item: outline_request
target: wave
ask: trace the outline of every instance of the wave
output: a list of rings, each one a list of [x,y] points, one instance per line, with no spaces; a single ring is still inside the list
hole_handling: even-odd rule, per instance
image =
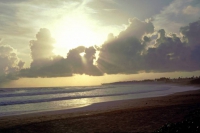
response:
[[[10,105],[23,104],[35,103],[48,102],[55,101],[68,100],[75,99],[90,98],[103,97],[116,96],[129,95],[136,94],[147,93],[159,91],[164,91],[169,89],[171,88],[164,88],[162,89],[146,90],[134,92],[118,93],[112,94],[108,94],[100,95],[102,94],[93,95],[77,96],[76,95],[74,96],[57,97],[44,99],[36,99],[26,100],[10,101],[4,101],[0,102],[0,106],[6,106]]]
[[[38,89],[34,90],[24,90],[24,93],[21,89],[21,92],[17,91],[19,92],[15,93],[17,92],[13,93],[14,92],[8,93],[0,93],[0,97],[8,97],[23,96],[28,96],[41,95],[56,94],[63,93],[61,94],[65,93],[69,93],[82,92],[90,91],[100,89],[104,89],[99,87],[95,87],[97,88],[88,88],[84,89],[86,88],[82,89],[83,88],[79,89],[72,89],[58,88],[54,89],[56,88],[49,90],[51,89],[47,90],[42,90],[42,89],[38,91]]]

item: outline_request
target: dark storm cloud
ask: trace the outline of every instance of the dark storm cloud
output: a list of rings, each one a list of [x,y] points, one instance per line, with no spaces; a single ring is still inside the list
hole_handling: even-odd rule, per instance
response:
[[[157,33],[158,38],[155,40],[153,45],[147,44],[152,41],[150,37],[146,36],[140,37],[146,33],[153,33],[152,27],[152,23],[142,22],[138,20],[136,25],[132,24],[124,31],[120,33],[118,37],[113,37],[111,33],[109,36],[110,40],[104,43],[101,48],[99,58],[97,62],[99,68],[103,71],[109,74],[125,73],[129,74],[134,73],[138,73],[139,71],[154,72],[162,72],[185,71],[194,71],[200,69],[200,42],[199,38],[200,28],[200,20],[196,22],[189,24],[189,26],[182,27],[180,30],[184,36],[182,39],[175,34],[169,34],[171,35],[166,34],[164,29],[159,30]]]
[[[192,62],[193,62],[195,66],[199,68],[200,66],[200,57],[199,59],[200,55],[200,20],[197,21],[192,23],[191,22],[188,26],[184,27],[182,27],[181,26],[180,31],[184,37],[183,37],[186,42],[187,42],[190,47],[191,51],[190,57]]]
[[[47,64],[46,65],[30,67],[31,68],[22,69],[19,74],[20,77],[57,77],[72,76],[72,73],[70,68],[66,62],[65,62],[66,60],[64,58],[60,57],[55,57],[52,61],[50,60],[44,60],[46,59],[40,60],[40,62],[42,61]]]
[[[114,38],[112,34],[109,35],[108,40],[108,41],[103,44],[101,49],[100,52],[99,58],[97,62],[99,68],[103,71],[110,74],[119,73],[135,73],[142,67],[144,67],[140,65],[143,64],[143,60],[141,55],[146,45],[142,45],[142,37],[144,34],[153,33],[154,31],[154,27],[152,23],[150,22],[143,22],[135,18],[129,20],[130,24],[125,31],[122,31],[119,35],[119,36]]]
[[[191,23],[187,26],[183,27],[180,28],[180,31],[184,37],[185,41],[187,41],[190,45],[197,46],[195,45],[200,45],[199,39],[200,35],[199,37],[200,29],[200,21],[195,22]]]
[[[133,19],[129,19],[129,25],[126,30],[122,31],[118,36],[114,36],[112,33],[108,35],[107,41],[100,47],[91,47],[87,48],[83,46],[78,47],[70,50],[65,58],[58,56],[56,56],[52,53],[54,40],[51,36],[49,29],[40,29],[36,36],[36,40],[32,40],[30,45],[31,51],[31,56],[33,60],[30,68],[20,70],[19,77],[54,77],[71,76],[74,74],[83,74],[97,76],[105,74],[103,73],[112,74],[117,74],[121,73],[128,74],[139,73],[140,71],[151,72],[163,72],[186,71],[194,71],[200,69],[200,45],[199,41],[200,25],[200,20],[196,22],[191,23],[187,26],[179,28],[183,37],[179,37],[178,35],[174,34],[167,34],[163,28],[158,31],[154,32],[154,27],[151,21],[144,22],[135,18]],[[13,49],[8,48],[3,55],[6,55],[5,53],[9,53],[8,55],[16,57],[16,54],[11,54]],[[15,65],[18,70],[22,68],[23,62],[18,61]],[[96,56],[95,55],[98,50],[99,52],[99,57],[95,65]],[[11,71],[16,67],[8,69]],[[11,78],[16,76],[10,75],[10,79]],[[80,53],[86,53],[81,56]]]
[[[82,46],[81,46],[79,47],[78,47],[69,51],[68,55],[66,60],[72,70],[73,73],[76,74],[81,74],[94,75],[98,76],[96,75],[102,75],[102,74],[94,64],[96,49],[93,47],[86,48]],[[85,52],[85,55],[84,56],[80,56],[80,52],[81,53],[84,52]]]
[[[187,58],[189,50],[186,44],[186,43],[181,42],[180,38],[175,35],[177,34],[173,34],[169,36],[166,36],[166,34],[164,30],[162,29],[158,31],[159,36],[154,45],[154,47],[150,47],[146,52],[143,57],[145,61],[144,68],[145,71],[164,72],[179,71],[183,71],[193,69],[189,67],[189,65],[190,59]]]

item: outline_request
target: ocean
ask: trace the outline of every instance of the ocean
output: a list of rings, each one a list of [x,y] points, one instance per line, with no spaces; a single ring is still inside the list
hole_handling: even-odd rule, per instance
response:
[[[163,96],[171,94],[178,92],[182,92],[192,90],[196,90],[200,88],[189,86],[181,86],[169,84],[130,84],[128,85],[108,85],[94,86],[72,87],[56,87],[34,88],[0,88],[0,117],[5,116],[24,114],[30,113],[50,111],[78,108],[84,107],[96,103],[100,103],[104,102],[121,100],[134,99],[144,98],[151,97]]]

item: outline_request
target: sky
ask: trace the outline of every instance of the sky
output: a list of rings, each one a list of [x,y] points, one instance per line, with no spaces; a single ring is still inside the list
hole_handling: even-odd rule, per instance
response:
[[[0,0],[0,87],[29,87],[52,86],[78,86],[99,85],[102,83],[130,80],[152,79],[162,77],[172,77],[170,78],[183,77],[200,76],[200,0],[50,0]]]

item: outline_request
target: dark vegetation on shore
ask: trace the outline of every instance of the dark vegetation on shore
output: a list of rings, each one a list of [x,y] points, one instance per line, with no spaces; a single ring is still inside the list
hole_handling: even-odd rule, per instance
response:
[[[190,77],[182,78],[183,77],[175,78],[170,78],[162,77],[157,79],[153,79],[137,80],[127,81],[123,81],[108,83],[104,83],[101,85],[114,85],[127,84],[142,83],[176,83],[191,84],[200,84],[200,76],[198,77],[196,77],[192,76],[194,77]]]
[[[192,84],[200,84],[200,78],[196,78],[198,79],[194,79],[189,82]]]

